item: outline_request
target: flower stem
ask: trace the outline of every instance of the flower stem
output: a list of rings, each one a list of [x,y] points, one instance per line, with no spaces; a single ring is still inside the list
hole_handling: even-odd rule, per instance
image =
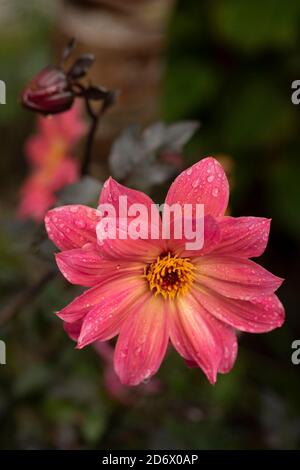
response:
[[[90,162],[91,164],[93,146],[97,129],[102,117],[107,109],[114,103],[115,94],[112,92],[107,92],[107,96],[103,99],[102,104],[98,112],[99,113],[95,113],[91,105],[88,97],[84,97],[87,112],[91,120],[91,126],[87,137],[85,149],[80,172],[81,176],[85,176],[89,172]]]

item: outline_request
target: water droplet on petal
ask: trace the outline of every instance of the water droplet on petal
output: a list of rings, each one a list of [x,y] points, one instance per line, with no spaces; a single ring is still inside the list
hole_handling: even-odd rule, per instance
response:
[[[214,188],[212,192],[212,195],[215,197],[217,197],[219,193],[219,189],[218,188]]]
[[[75,225],[80,228],[85,228],[86,226],[86,222],[84,220],[80,219],[76,219],[74,222]]]
[[[192,173],[192,168],[189,168],[186,173],[189,177]]]
[[[195,190],[199,185],[199,179],[197,179],[192,182],[192,186]]]
[[[211,175],[207,177],[207,182],[209,183],[213,182],[214,178],[214,175]]]

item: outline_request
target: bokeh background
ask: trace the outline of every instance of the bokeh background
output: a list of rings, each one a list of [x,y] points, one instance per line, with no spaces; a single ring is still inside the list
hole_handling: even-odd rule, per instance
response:
[[[0,78],[7,83],[7,104],[0,107],[1,156],[0,163],[1,213],[0,258],[1,307],[0,320],[0,338],[7,343],[7,365],[0,365],[0,448],[99,449],[213,449],[300,448],[300,367],[291,363],[291,341],[300,338],[299,294],[300,184],[300,108],[291,103],[291,82],[300,78],[300,3],[293,0],[227,0],[153,1],[40,1],[0,0]],[[209,385],[201,371],[189,369],[174,351],[170,351],[155,379],[135,389],[122,389],[110,374],[110,349],[99,353],[92,346],[78,352],[53,313],[67,303],[78,291],[59,276],[49,282],[38,283],[41,274],[53,260],[53,247],[48,251],[32,245],[32,236],[42,230],[32,222],[20,222],[16,216],[20,186],[28,172],[24,151],[24,142],[33,131],[35,116],[21,108],[18,99],[23,86],[39,69],[55,59],[71,34],[77,37],[79,50],[96,53],[93,81],[107,86],[125,88],[120,103],[104,122],[95,150],[92,173],[101,180],[108,173],[106,156],[111,140],[130,124],[136,122],[143,126],[157,119],[169,122],[186,119],[200,120],[201,126],[184,150],[184,167],[204,156],[217,154],[230,174],[232,189],[230,206],[232,215],[264,216],[273,218],[269,247],[261,262],[270,270],[287,280],[278,293],[287,310],[287,321],[280,330],[260,335],[241,335],[238,359],[232,373],[219,377],[216,387]],[[150,192],[161,200],[168,183],[152,187]]]

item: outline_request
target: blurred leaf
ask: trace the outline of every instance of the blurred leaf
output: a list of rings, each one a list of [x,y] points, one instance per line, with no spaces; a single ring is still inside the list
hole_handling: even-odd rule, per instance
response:
[[[164,108],[164,114],[168,120],[175,119],[189,118],[195,114],[200,107],[206,106],[216,94],[218,90],[220,82],[220,76],[215,68],[211,64],[203,62],[197,57],[188,57],[175,60],[167,67],[167,71],[165,79],[165,89],[163,106]]]
[[[282,94],[280,89],[270,80],[263,78],[248,75],[246,79],[241,80],[230,88],[219,110],[222,114],[221,128],[223,136],[223,145],[233,151],[237,151],[242,148],[249,149],[258,147],[262,145],[274,145],[288,139],[296,130],[296,110],[290,103],[286,96]]]
[[[283,5],[282,0],[246,0],[242,1],[230,0],[220,0],[214,4],[214,8],[212,11],[212,21],[220,36],[236,47],[248,52],[255,52],[269,48],[277,48],[292,47],[297,42],[300,10],[300,2],[292,0],[286,0]]]
[[[102,183],[95,178],[88,176],[84,176],[79,182],[66,186],[63,190],[59,192],[57,205],[74,204],[83,204],[88,205],[94,203],[98,198],[102,187]]]
[[[167,162],[162,159],[165,152],[175,153],[178,157],[184,146],[188,142],[199,127],[199,123],[195,121],[181,121],[170,125],[160,122],[156,122],[146,128],[143,133],[140,133],[138,127],[132,126],[125,130],[118,139],[114,142],[109,159],[110,168],[113,176],[119,179],[126,179],[127,184],[141,190],[150,190],[153,185],[160,184],[167,180],[178,171],[178,163],[176,158]]]
[[[68,72],[68,76],[75,80],[80,78],[84,76],[92,65],[95,59],[93,55],[91,54],[85,54],[76,59],[74,63],[71,67]]]
[[[111,171],[114,177],[118,179],[122,179],[129,175],[133,167],[144,159],[144,150],[142,142],[140,140],[139,134],[137,126],[130,126],[117,138],[113,144],[109,158],[109,163]]]
[[[85,414],[84,420],[81,427],[82,433],[85,439],[89,442],[96,442],[101,436],[105,428],[106,419],[105,418],[105,414],[103,408],[97,412],[96,410],[92,410],[92,412]]]
[[[132,171],[126,182],[130,187],[137,188],[142,191],[148,191],[152,186],[161,184],[169,179],[176,173],[176,169],[171,165],[166,163],[156,162],[149,162],[145,161],[143,164],[138,166],[135,171]]]
[[[164,149],[173,150],[177,152],[181,152],[184,146],[191,138],[199,127],[201,125],[196,121],[180,121],[168,126],[164,125],[162,122],[158,122],[146,128],[143,134],[144,144],[148,151],[157,151],[160,149]]]
[[[300,187],[299,183],[300,167],[299,160],[291,157],[287,155],[277,162],[272,164],[268,180],[268,197],[272,215],[290,234],[298,240],[300,240],[300,213],[299,209],[300,199]]]
[[[19,397],[35,393],[44,389],[44,387],[47,387],[51,378],[51,372],[46,365],[38,364],[31,364],[30,367],[27,363],[27,367],[25,367],[20,371],[18,376],[15,381],[14,390],[15,394]]]

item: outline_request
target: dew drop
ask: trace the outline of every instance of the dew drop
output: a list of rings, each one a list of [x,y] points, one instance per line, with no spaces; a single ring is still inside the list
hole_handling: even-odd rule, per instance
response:
[[[213,182],[214,178],[214,175],[211,175],[207,177],[207,182],[209,183]]]
[[[76,219],[74,222],[77,227],[81,228],[85,228],[86,226],[86,222],[84,220],[80,219]]]
[[[219,189],[218,188],[214,188],[212,192],[212,195],[215,197],[217,197],[219,193]]]
[[[189,168],[186,173],[189,177],[192,173],[192,168]]]
[[[195,190],[199,185],[199,179],[195,179],[197,180],[193,181],[192,186]]]

